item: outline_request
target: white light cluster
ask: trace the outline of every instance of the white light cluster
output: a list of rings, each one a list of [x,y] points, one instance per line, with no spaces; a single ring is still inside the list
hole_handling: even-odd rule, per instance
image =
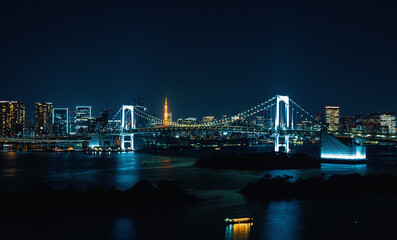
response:
[[[335,155],[337,154],[321,154],[321,158],[324,159],[333,159],[350,160],[364,160],[366,159],[366,155],[358,154],[346,155],[348,154],[340,155],[342,154]]]

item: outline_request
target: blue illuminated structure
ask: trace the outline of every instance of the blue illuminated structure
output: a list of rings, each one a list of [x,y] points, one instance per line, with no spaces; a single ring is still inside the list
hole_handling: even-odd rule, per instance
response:
[[[329,163],[339,163],[358,164],[367,163],[366,154],[366,148],[363,144],[363,139],[354,139],[351,147],[343,143],[329,134],[322,131],[321,134],[321,161]]]

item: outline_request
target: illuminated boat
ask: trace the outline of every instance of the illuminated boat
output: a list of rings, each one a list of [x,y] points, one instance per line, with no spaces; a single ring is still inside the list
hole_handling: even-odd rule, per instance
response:
[[[225,218],[224,221],[225,223],[229,224],[246,223],[251,223],[253,222],[253,218],[249,217],[243,217],[239,218]]]
[[[364,164],[367,162],[366,155],[366,148],[363,144],[363,139],[354,139],[351,146],[345,144],[340,141],[331,135],[327,133],[322,131],[321,134],[321,153],[320,160],[322,163],[353,164]]]

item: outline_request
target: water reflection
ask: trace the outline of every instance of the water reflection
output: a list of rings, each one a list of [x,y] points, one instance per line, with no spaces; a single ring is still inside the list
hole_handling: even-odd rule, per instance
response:
[[[116,219],[115,220],[112,227],[112,234],[111,238],[114,239],[135,239],[136,234],[135,233],[134,222],[132,218],[122,217]]]
[[[235,224],[228,224],[226,227],[225,236],[225,240],[244,240],[248,239],[250,231],[250,229],[252,225],[252,223],[237,223]]]
[[[273,201],[269,203],[267,211],[263,219],[268,219],[264,224],[264,239],[274,239],[283,240],[296,239],[296,236],[299,236],[299,232],[301,228],[301,215],[302,211],[299,202],[296,200],[285,200],[283,201]]]

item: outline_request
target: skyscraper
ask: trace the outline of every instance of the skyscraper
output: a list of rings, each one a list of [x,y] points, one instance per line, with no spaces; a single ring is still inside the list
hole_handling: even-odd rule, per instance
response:
[[[337,131],[339,127],[339,111],[340,107],[338,106],[326,106],[325,109],[326,124],[328,128],[329,131]]]
[[[53,135],[60,136],[64,136],[69,134],[70,127],[69,120],[69,109],[67,108],[53,108],[52,122],[53,126]]]
[[[25,131],[25,104],[21,102],[13,101],[0,101],[0,136],[10,136],[23,135]]]
[[[101,111],[100,116],[100,120],[99,118],[100,123],[100,127],[103,128],[107,127],[109,120],[113,119],[112,118],[112,110],[110,109],[103,109],[105,110]]]
[[[76,134],[78,134],[83,135],[88,133],[90,122],[90,120],[92,116],[92,107],[90,106],[76,106],[75,115],[75,130]]]
[[[390,113],[388,114],[384,114],[380,115],[380,129],[382,134],[396,134],[396,114],[394,113]]]
[[[39,136],[43,136],[52,135],[52,120],[53,106],[52,102],[36,102],[36,135]]]
[[[164,113],[164,126],[168,126],[169,125],[168,110],[167,98],[165,98]]]

